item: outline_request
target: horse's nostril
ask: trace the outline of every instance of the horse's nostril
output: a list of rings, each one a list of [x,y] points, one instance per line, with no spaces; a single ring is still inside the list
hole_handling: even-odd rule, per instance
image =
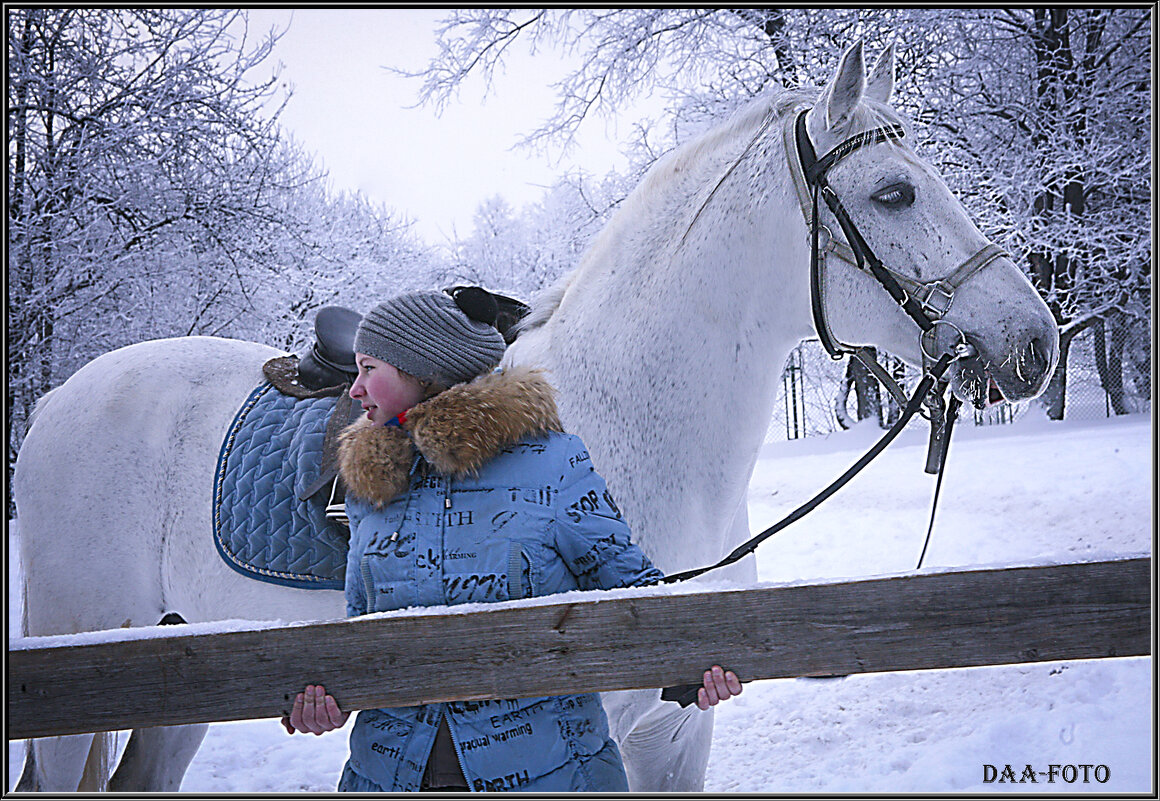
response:
[[[1029,348],[1031,359],[1038,372],[1042,372],[1046,370],[1049,362],[1049,347],[1042,339],[1037,337],[1032,339]]]
[[[1046,343],[1039,337],[1034,337],[1030,341],[1020,354],[1016,366],[1016,374],[1020,379],[1029,384],[1033,384],[1043,377],[1049,367],[1049,349]]]

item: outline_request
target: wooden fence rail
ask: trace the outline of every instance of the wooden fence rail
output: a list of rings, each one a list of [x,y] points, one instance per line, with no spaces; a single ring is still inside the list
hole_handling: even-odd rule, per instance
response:
[[[155,726],[279,716],[287,711],[294,693],[308,683],[323,683],[346,709],[666,686],[699,680],[701,670],[714,663],[725,665],[747,680],[1142,655],[1150,653],[1150,558],[1103,562],[912,575],[849,582],[679,594],[643,591],[603,600],[517,605],[456,614],[387,616],[251,631],[172,636],[61,647],[16,648],[8,653],[7,739]]]

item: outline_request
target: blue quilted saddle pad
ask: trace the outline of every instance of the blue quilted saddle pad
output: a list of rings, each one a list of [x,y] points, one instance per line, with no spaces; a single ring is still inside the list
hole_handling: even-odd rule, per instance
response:
[[[213,516],[215,545],[228,565],[244,575],[285,586],[316,589],[343,589],[349,535],[339,524],[328,520],[325,513],[329,492],[319,492],[304,501],[298,496],[319,478],[324,437],[328,421],[335,408],[337,397],[297,399],[280,392],[267,382],[254,390],[239,410],[223,442],[215,474]]]

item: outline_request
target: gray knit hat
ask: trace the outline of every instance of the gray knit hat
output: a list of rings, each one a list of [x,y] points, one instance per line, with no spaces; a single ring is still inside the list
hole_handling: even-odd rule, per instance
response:
[[[469,380],[495,367],[499,362],[506,347],[503,337],[493,325],[469,317],[450,295],[434,291],[422,291],[400,295],[378,305],[364,316],[357,329],[353,350],[382,360],[412,376],[450,386]]]

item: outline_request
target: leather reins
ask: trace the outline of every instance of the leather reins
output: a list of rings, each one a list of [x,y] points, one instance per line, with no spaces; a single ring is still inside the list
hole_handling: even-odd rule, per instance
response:
[[[812,318],[820,340],[830,357],[838,360],[847,354],[858,358],[898,400],[903,409],[897,422],[868,452],[830,485],[781,520],[751,538],[715,564],[667,576],[658,583],[675,583],[733,563],[756,550],[759,544],[799,520],[839,490],[888,446],[925,404],[932,427],[925,472],[937,474],[930,522],[917,567],[921,568],[933,528],[952,427],[962,402],[948,392],[943,375],[954,360],[974,358],[977,351],[960,329],[943,319],[951,306],[956,291],[969,279],[1005,252],[990,242],[944,277],[923,283],[887,268],[868,245],[827,180],[827,172],[843,158],[863,147],[904,138],[904,127],[896,123],[853,135],[819,159],[806,129],[806,108],[785,127],[785,144],[792,175],[809,231],[811,247],[810,281]],[[842,344],[831,332],[825,315],[822,273],[825,253],[831,253],[873,276],[920,329],[920,346],[924,359],[924,375],[910,398],[865,347]],[[957,343],[937,357],[927,349],[927,342],[936,347],[934,333],[938,325],[950,326],[959,336]],[[819,219],[819,198],[823,199],[847,237],[847,244],[837,241]],[[820,231],[828,234],[826,248],[821,248]]]

